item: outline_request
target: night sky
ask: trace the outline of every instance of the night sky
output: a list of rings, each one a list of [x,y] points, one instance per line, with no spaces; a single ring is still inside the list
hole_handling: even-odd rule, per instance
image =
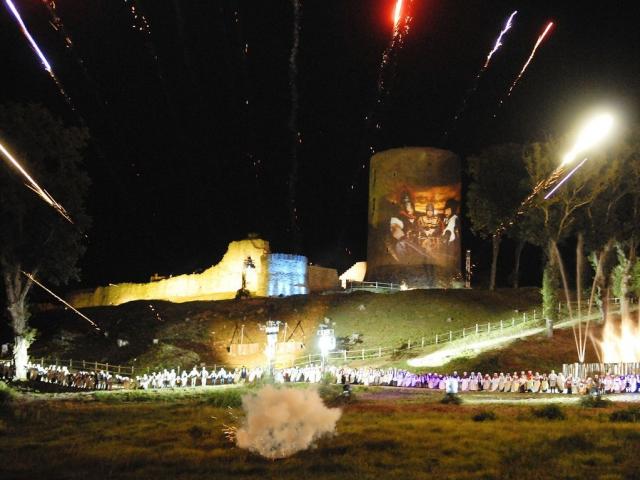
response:
[[[255,231],[272,242],[272,251],[291,252],[295,248],[289,228],[288,178],[291,162],[289,59],[293,33],[292,5],[288,0],[138,0],[152,28],[150,37],[132,28],[131,3],[123,0],[57,0],[58,12],[75,43],[71,52],[50,25],[47,10],[40,0],[13,0],[77,107],[77,114],[70,112],[2,2],[0,9],[1,75],[0,101],[39,101],[72,124],[85,122],[94,138],[85,163],[93,181],[88,208],[93,220],[88,249],[82,263],[84,286],[124,281],[146,281],[152,273],[181,274],[208,267],[220,260],[229,242]],[[298,62],[299,126],[303,141],[299,149],[298,201],[303,252],[312,262],[341,269],[366,256],[367,169],[362,170],[371,145],[378,151],[398,146],[445,146],[463,157],[493,143],[524,142],[566,132],[587,108],[605,103],[621,110],[631,122],[640,100],[640,19],[633,1],[588,2],[558,1],[521,2],[469,0],[452,1],[414,0],[411,30],[386,73],[388,92],[373,116],[381,129],[366,129],[365,116],[374,108],[381,55],[391,38],[394,0],[303,0]],[[445,142],[442,137],[510,12],[520,10],[501,50],[495,56],[464,116]],[[498,111],[497,104],[524,63],[538,35],[550,19],[557,23],[510,99]],[[487,264],[489,248],[466,231],[462,248],[471,248],[480,270]],[[524,284],[535,281],[537,257],[530,254]],[[72,54],[84,59],[84,71]]]

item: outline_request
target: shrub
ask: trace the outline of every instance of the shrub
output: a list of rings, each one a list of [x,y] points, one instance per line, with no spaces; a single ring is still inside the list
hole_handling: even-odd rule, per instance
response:
[[[593,395],[587,395],[580,400],[580,406],[587,408],[606,408],[612,405],[612,401],[606,399],[599,395],[591,396]]]
[[[5,416],[9,416],[9,417],[13,415],[13,405],[15,397],[15,392],[8,386],[4,382],[0,382],[0,417]]]
[[[550,404],[542,407],[533,409],[532,412],[535,417],[550,420],[563,420],[567,417],[564,412],[558,405],[554,404]]]
[[[444,404],[448,404],[459,405],[462,403],[462,399],[457,394],[451,393],[447,393],[440,401],[440,403]]]
[[[640,422],[640,407],[630,407],[623,410],[619,410],[615,411],[610,414],[609,419],[612,422],[631,422],[633,423]]]
[[[595,448],[594,444],[588,437],[581,433],[573,433],[575,434],[564,435],[552,442],[555,452],[571,452],[575,451],[586,452]]]
[[[496,416],[494,412],[492,411],[482,411],[475,414],[472,418],[472,420],[476,422],[488,421],[492,421],[496,420]]]

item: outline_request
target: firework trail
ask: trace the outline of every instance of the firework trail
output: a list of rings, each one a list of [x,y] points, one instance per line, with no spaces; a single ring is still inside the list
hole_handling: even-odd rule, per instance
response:
[[[556,184],[554,188],[545,195],[544,199],[546,200],[551,197],[552,194],[563,184],[574,174],[576,173],[578,169],[582,167],[588,159],[589,158],[586,158],[583,160],[575,167],[561,180]]]
[[[28,30],[19,12],[11,0],[5,0],[5,4],[16,20],[23,34],[36,54],[39,58],[43,66],[44,70],[48,73],[66,102],[74,112],[75,108],[71,99],[64,89],[61,83],[55,74],[49,62],[40,48]]]
[[[30,280],[55,298],[78,315],[90,323],[97,332],[101,330],[96,323],[76,309],[71,305],[59,296],[45,286],[41,283],[31,274],[22,271],[20,272]]]
[[[1,142],[0,144],[0,151],[4,156],[20,173],[27,181],[25,185],[43,199],[48,204],[56,210],[64,218],[71,223],[74,223],[69,215],[61,204],[60,204],[45,190],[32,178],[26,170],[5,147]]]
[[[410,8],[404,8],[405,6],[403,0],[398,0],[394,9],[392,36],[390,42],[383,52],[381,62],[378,70],[378,74],[376,94],[374,106],[370,113],[365,116],[366,125],[365,130],[366,136],[375,120],[377,107],[382,105],[385,96],[389,95],[390,91],[387,87],[387,81],[395,72],[395,59],[398,51],[403,47],[405,37],[408,35],[413,18],[409,12]],[[368,153],[372,155],[376,153],[374,145],[368,145]],[[381,130],[382,126],[380,121],[375,121],[375,130]],[[362,169],[366,169],[366,162],[362,164]],[[409,7],[413,4],[413,0],[410,0]]]
[[[469,99],[477,90],[480,79],[489,66],[489,65],[494,54],[503,46],[502,39],[505,34],[512,28],[512,23],[515,16],[518,13],[516,9],[509,17],[506,22],[504,27],[499,34],[494,45],[494,46],[487,56],[486,61],[477,74],[474,79],[473,85],[467,92],[460,107],[454,116],[453,122],[456,122],[465,110]],[[448,136],[449,132],[445,130],[444,135],[445,139]]]
[[[291,108],[289,122],[289,127],[292,137],[291,156],[292,154],[289,184],[290,226],[293,237],[295,253],[299,251],[300,245],[300,234],[296,201],[296,191],[298,172],[298,154],[299,146],[302,142],[302,135],[298,128],[299,93],[297,83],[298,71],[297,64],[297,60],[299,49],[300,37],[301,5],[300,0],[291,0],[293,9],[293,17],[294,21],[293,30],[293,38],[289,61],[289,80],[291,100]]]
[[[519,81],[522,77],[535,55],[538,48],[550,31],[554,24],[553,22],[549,22],[549,23],[543,32],[538,38],[535,44],[529,57],[518,75],[509,89],[507,95],[509,97]]]

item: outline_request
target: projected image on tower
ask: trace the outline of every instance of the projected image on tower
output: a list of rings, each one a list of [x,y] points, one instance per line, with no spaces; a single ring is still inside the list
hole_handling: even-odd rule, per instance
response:
[[[449,263],[447,257],[454,256],[456,252],[455,248],[460,236],[459,201],[456,194],[457,186],[435,188],[422,191],[412,191],[405,188],[398,196],[391,195],[389,201],[396,211],[391,214],[388,221],[389,231],[385,240],[386,250],[391,258],[396,262],[402,264],[420,264],[424,263],[437,264]]]
[[[412,147],[381,152],[372,158],[370,176],[369,230],[367,280],[397,283],[405,282],[411,287],[451,287],[460,274],[461,222],[460,218],[461,192],[459,162],[456,156],[448,151],[422,147]]]

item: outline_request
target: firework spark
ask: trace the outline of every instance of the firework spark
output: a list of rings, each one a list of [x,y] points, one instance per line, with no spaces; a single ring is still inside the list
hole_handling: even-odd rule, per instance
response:
[[[12,166],[13,165],[26,180],[25,185],[43,199],[48,204],[55,209],[62,216],[68,221],[73,224],[72,220],[62,205],[57,202],[51,195],[36,182],[26,170],[5,147],[1,142],[0,144],[0,151]]]
[[[506,97],[510,96],[519,81],[522,77],[529,65],[533,59],[539,46],[544,40],[550,31],[554,24],[553,22],[549,22],[542,34],[538,38],[533,48],[531,53],[520,72],[514,81],[509,90]]]
[[[101,330],[96,323],[76,309],[71,305],[59,296],[45,286],[36,279],[34,275],[21,271],[21,273],[34,283],[51,295],[82,318],[89,322],[97,332]]]
[[[132,29],[143,33],[147,35],[151,35],[151,31],[149,23],[146,17],[142,12],[140,8],[136,6],[136,0],[124,0],[124,2],[127,6],[132,18]]]
[[[515,16],[518,13],[517,10],[511,14],[506,23],[505,26],[499,35],[492,50],[488,54],[485,64],[483,66],[479,75],[488,68],[490,62],[493,55],[503,46],[502,41],[503,36],[512,28],[512,21]]]
[[[5,4],[16,20],[24,36],[42,63],[44,69],[49,75],[54,82],[59,91],[71,109],[75,111],[75,108],[71,99],[64,89],[61,83],[55,74],[50,63],[28,30],[19,12],[11,0],[5,0]]]

